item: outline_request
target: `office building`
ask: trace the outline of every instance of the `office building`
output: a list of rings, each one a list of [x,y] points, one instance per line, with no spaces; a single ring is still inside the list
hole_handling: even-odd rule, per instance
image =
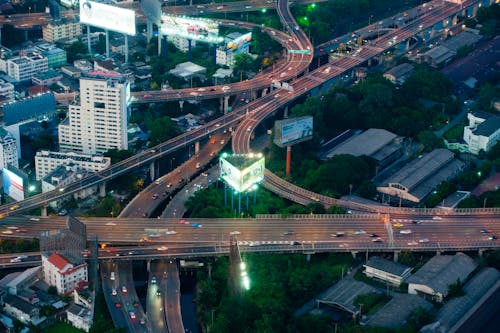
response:
[[[82,25],[76,20],[71,20],[61,19],[59,20],[53,20],[43,27],[43,40],[50,42],[56,42],[62,39],[73,39],[79,37],[82,33]]]
[[[61,150],[74,151],[86,154],[93,154],[106,152],[110,149],[128,149],[127,132],[128,116],[130,93],[130,85],[123,76],[115,72],[91,72],[80,77],[80,98],[69,106],[68,117],[59,126],[59,145]]]
[[[36,74],[44,72],[48,70],[48,59],[37,52],[28,52],[26,53],[21,53],[21,55],[11,58],[6,61],[6,70],[7,74],[15,80],[20,82],[30,80]]]
[[[464,128],[463,138],[467,145],[470,153],[477,154],[482,151],[487,153],[500,139],[500,117],[498,116],[481,112],[477,112],[468,114],[469,125]]]

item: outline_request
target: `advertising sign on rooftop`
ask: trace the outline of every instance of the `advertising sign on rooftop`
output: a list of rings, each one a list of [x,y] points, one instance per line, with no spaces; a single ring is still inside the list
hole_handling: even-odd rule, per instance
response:
[[[264,179],[265,159],[263,156],[253,157],[248,157],[244,155],[231,155],[233,156],[223,157],[220,160],[220,167],[221,177],[235,190],[239,192],[245,191],[255,184],[263,180]],[[242,158],[244,163],[239,163]]]
[[[133,36],[136,34],[135,16],[135,12],[132,10],[121,8],[87,0],[82,0],[80,3],[80,23],[85,24],[104,29],[126,34]]]
[[[161,33],[168,36],[176,36],[188,39],[205,42],[214,43],[220,43],[223,39],[219,35],[219,27],[217,22],[212,20],[186,17],[181,17],[163,14],[162,16]]]
[[[313,134],[313,116],[306,116],[304,117],[292,118],[281,120],[275,122],[275,136],[274,143],[279,146],[282,147],[295,144],[304,141],[311,139]]]

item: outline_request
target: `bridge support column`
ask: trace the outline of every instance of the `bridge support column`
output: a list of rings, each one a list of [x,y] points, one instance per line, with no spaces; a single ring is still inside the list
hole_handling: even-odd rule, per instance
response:
[[[149,43],[152,37],[153,33],[153,25],[152,21],[148,20],[147,21],[147,42]]]
[[[223,106],[224,100],[223,102],[223,97],[220,97],[219,100],[219,111],[222,112],[223,112]]]
[[[398,262],[399,251],[394,251],[394,256],[393,260],[394,262]]]
[[[158,27],[158,56],[162,55],[161,54],[161,47],[162,39],[160,27]]]
[[[88,53],[91,54],[92,54],[91,47],[90,29],[90,25],[87,25],[87,43]]]
[[[109,58],[109,30],[105,30],[105,34],[106,46],[106,58]]]
[[[288,113],[289,109],[288,111],[288,106],[285,106],[284,111],[284,118],[288,118]]]
[[[106,195],[106,182],[103,182],[99,184],[99,197],[105,197]]]
[[[306,254],[306,261],[309,262],[310,262],[311,256],[311,254]]]
[[[196,154],[198,154],[200,148],[200,144],[199,141],[196,141],[194,145],[195,153]]]
[[[251,99],[252,101],[258,98],[256,97],[258,96],[257,93],[257,91],[252,91],[251,95]]]
[[[179,103],[179,105],[182,112],[183,109],[184,101],[180,100]]]
[[[224,96],[223,101],[223,113],[226,114],[227,114],[228,110],[228,106],[229,96]]]
[[[24,41],[28,41],[28,30],[24,30]]]
[[[155,161],[153,161],[152,163],[151,161],[150,168],[150,179],[153,180],[156,178],[155,169],[156,169],[155,166]]]
[[[478,10],[478,6],[477,4],[473,6],[472,12],[472,16],[476,16]]]
[[[147,263],[147,271],[150,272],[151,262],[151,260],[148,260]]]
[[[483,249],[479,249],[478,252],[479,257],[482,258],[483,256],[484,250]]]
[[[451,26],[455,26],[457,24],[458,20],[458,15],[453,15],[452,19],[452,23]]]
[[[268,91],[268,88],[264,88],[262,91],[261,97],[262,96],[263,97],[267,95]]]
[[[407,52],[410,48],[410,39],[407,39],[405,43],[405,49]]]
[[[41,207],[41,217],[47,217],[47,206],[45,205]]]
[[[351,251],[351,256],[352,254],[353,259],[356,259],[356,256],[358,252],[356,251]]]
[[[439,251],[436,251],[436,255],[441,255],[441,251],[437,250]]]

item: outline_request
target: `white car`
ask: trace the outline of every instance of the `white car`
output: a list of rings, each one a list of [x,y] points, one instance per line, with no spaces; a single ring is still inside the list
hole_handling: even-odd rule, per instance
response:
[[[40,221],[40,218],[37,218],[34,217],[30,218],[30,221]]]
[[[409,229],[403,229],[405,230],[401,230],[400,233],[403,234],[410,234],[413,232]]]
[[[411,241],[413,242],[409,242],[408,245],[413,246],[417,245],[419,244],[415,241]]]
[[[431,219],[436,220],[441,220],[443,219],[439,216],[435,216]]]
[[[169,230],[165,232],[165,234],[170,235],[176,234],[177,232],[173,230]]]
[[[231,230],[230,235],[238,235],[241,233],[238,231],[232,231]]]
[[[358,235],[361,234],[366,234],[366,231],[360,229],[360,230],[355,231],[354,234]]]
[[[420,238],[419,243],[425,243],[429,242],[429,239],[425,238],[421,239]]]

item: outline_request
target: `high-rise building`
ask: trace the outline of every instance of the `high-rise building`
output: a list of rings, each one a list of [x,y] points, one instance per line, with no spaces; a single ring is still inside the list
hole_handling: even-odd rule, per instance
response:
[[[19,159],[16,140],[13,135],[8,132],[4,129],[0,127],[0,169],[6,168],[9,165],[15,166],[17,169],[18,165],[18,157]]]
[[[80,95],[73,104],[69,106],[68,117],[59,126],[59,142],[60,150],[70,150],[87,154],[103,153],[111,149],[128,149],[127,130],[130,96],[130,85],[122,74],[114,72],[94,72],[83,74],[80,80]]]

